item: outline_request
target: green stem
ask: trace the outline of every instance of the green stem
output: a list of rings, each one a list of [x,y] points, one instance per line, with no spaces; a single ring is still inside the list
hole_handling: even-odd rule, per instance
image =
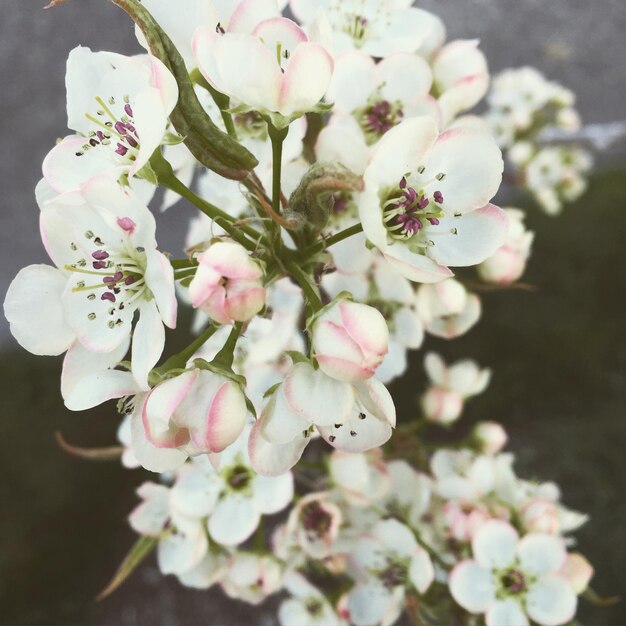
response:
[[[357,223],[322,241],[302,250],[302,254],[305,260],[319,252],[321,252],[329,247],[363,231],[362,223]]]
[[[178,194],[192,203],[202,212],[213,220],[221,219],[220,226],[230,235],[251,251],[257,250],[258,240],[263,238],[262,234],[250,226],[242,225],[238,227],[232,223],[236,220],[227,213],[198,196],[179,180],[175,175],[171,166],[157,149],[149,162],[157,175],[159,183]],[[253,241],[241,238],[241,233],[245,233],[253,239]]]
[[[284,129],[278,130],[268,121],[268,132],[272,145],[272,172],[273,176],[272,183],[272,210],[277,215],[281,215],[281,183],[282,161],[283,144],[288,132],[288,127]],[[280,225],[276,224],[274,228],[274,241],[278,252],[281,247],[281,232]]]
[[[164,374],[173,369],[184,368],[187,362],[199,348],[203,346],[206,341],[218,330],[219,326],[215,325],[210,325],[193,341],[184,349],[180,352],[166,360],[164,364],[157,369]]]
[[[290,261],[284,266],[293,277],[297,281],[314,313],[324,307],[312,277],[305,273],[299,265],[295,261]]]

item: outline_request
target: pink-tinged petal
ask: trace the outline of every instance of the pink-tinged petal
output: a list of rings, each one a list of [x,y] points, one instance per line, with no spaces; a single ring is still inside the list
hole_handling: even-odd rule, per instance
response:
[[[65,320],[62,299],[67,280],[66,276],[58,269],[45,265],[31,265],[21,270],[13,280],[7,291],[4,302],[4,314],[10,325],[11,332],[20,345],[31,353],[38,355],[58,355],[66,351],[77,337]]]
[[[310,422],[292,409],[285,396],[282,386],[272,395],[265,407],[258,422],[263,438],[273,444],[287,444],[300,435],[309,428]]]
[[[440,92],[444,92],[453,87],[466,78],[481,75],[488,76],[488,68],[485,56],[478,48],[479,40],[458,40],[450,43],[440,50],[433,62],[433,70]]]
[[[350,336],[344,327],[336,322],[329,319],[321,319],[314,324],[313,335],[313,345],[316,355],[321,355],[344,359],[360,364],[364,357],[363,352],[355,341]]]
[[[226,291],[225,310],[229,320],[240,321],[245,322],[251,320],[256,314],[260,312],[265,303],[265,289],[255,282],[247,281],[232,281]]]
[[[277,477],[258,476],[254,478],[253,493],[253,497],[257,510],[263,514],[274,514],[284,509],[292,502],[294,493],[294,480],[293,475],[289,472]]]
[[[199,375],[199,369],[189,372],[185,372],[179,376],[169,379],[153,388],[146,398],[141,411],[141,418],[146,437],[153,445],[161,447],[176,447],[185,443],[188,438],[186,434],[178,431],[175,427],[171,428],[170,421],[176,410],[191,390]]]
[[[236,440],[243,430],[246,424],[247,410],[244,393],[236,382],[228,381],[223,384],[215,394],[208,411],[206,429],[203,443],[206,450],[213,452],[220,452]]]
[[[259,22],[251,33],[259,38],[270,51],[276,51],[280,46],[284,50],[292,51],[300,44],[308,41],[306,34],[295,22],[287,18],[280,16],[274,16]]]
[[[529,622],[519,602],[513,599],[497,600],[491,604],[485,616],[486,626],[528,626]]]
[[[382,358],[387,352],[387,346],[389,338],[389,332],[385,319],[379,311],[373,307],[347,301],[343,301],[338,304],[344,328],[352,339],[360,346],[361,350],[365,351],[367,356],[374,355]]]
[[[177,449],[160,448],[155,446],[147,440],[140,411],[136,411],[133,415],[131,423],[131,448],[138,462],[147,470],[160,473],[174,470],[183,465],[188,457],[187,454]]]
[[[395,427],[396,423],[396,411],[392,396],[384,384],[376,379],[370,379],[366,381],[356,383],[355,387],[359,400],[364,408],[365,408],[379,419]]]
[[[397,185],[406,172],[414,172],[423,162],[430,149],[436,144],[438,133],[437,125],[432,118],[425,116],[405,120],[387,132],[380,141],[370,157],[370,162],[365,173],[366,187],[372,184],[376,186]]]
[[[322,99],[328,88],[329,83],[332,76],[334,63],[332,58],[325,48],[318,44],[307,42],[297,46],[293,52],[281,81],[280,91],[277,111],[286,116],[311,110]]]
[[[354,393],[351,385],[327,376],[322,370],[316,370],[307,363],[298,363],[290,371],[285,378],[282,389],[285,398],[290,408],[307,421],[319,425],[325,425],[342,421],[347,417],[354,404]]]
[[[220,282],[223,276],[212,267],[200,264],[189,286],[189,295],[191,299],[191,303],[194,308],[200,308],[209,300],[213,298],[218,291],[224,292],[224,289]]]
[[[477,563],[484,568],[495,569],[499,569],[507,567],[514,561],[519,537],[516,531],[511,525],[506,522],[498,520],[490,520],[481,527],[476,533],[472,542],[473,553]]]
[[[487,92],[489,87],[489,80],[488,75],[479,74],[466,77],[460,80],[442,94],[438,100],[442,115],[444,126],[448,125],[460,113],[470,109],[480,102]]]
[[[326,96],[329,102],[334,102],[334,112],[351,113],[357,109],[364,107],[376,86],[374,82],[374,73],[375,63],[369,55],[357,50],[350,50],[342,54],[336,60],[332,77]]]
[[[594,568],[584,556],[578,553],[567,554],[567,558],[558,573],[563,577],[567,579],[575,593],[580,594],[586,590],[590,581],[594,574]]]
[[[208,528],[211,538],[219,544],[226,546],[233,546],[241,544],[249,538],[256,529],[260,520],[260,514],[256,508],[253,499],[237,493],[227,493],[218,503],[208,520]]]
[[[382,250],[384,258],[403,276],[412,282],[431,283],[438,283],[454,275],[450,269],[437,263],[428,257],[418,253],[412,252],[407,246],[400,244],[386,247]]]
[[[160,91],[156,88],[146,88],[137,95],[132,104],[134,115],[133,121],[139,141],[139,149],[135,160],[129,170],[129,175],[134,176],[146,165],[154,152],[160,145],[168,123],[167,119],[169,112],[165,110]]]
[[[439,225],[428,228],[428,236],[434,244],[428,248],[428,255],[442,265],[457,267],[476,265],[494,254],[503,244],[506,238],[508,219],[506,213],[495,205],[490,204],[457,217],[448,217],[440,219]]]
[[[566,580],[558,576],[547,576],[539,579],[536,583],[532,585],[526,597],[526,609],[531,619],[542,626],[560,626],[569,622],[574,618],[577,606],[577,599],[576,595]]]
[[[296,464],[311,439],[306,437],[301,433],[292,440],[283,444],[274,444],[263,438],[261,434],[261,422],[257,421],[253,427],[249,438],[248,449],[252,466],[259,474],[270,477],[282,475]]]
[[[199,255],[198,260],[199,265],[212,268],[215,272],[222,276],[233,279],[258,280],[264,275],[258,263],[251,259],[246,249],[240,244],[233,242],[220,241],[211,245],[209,249]]]
[[[457,564],[450,574],[449,583],[450,592],[455,601],[471,613],[484,613],[494,601],[496,592],[493,582],[493,575],[491,570],[483,568],[473,561],[466,560]]]
[[[464,213],[487,205],[498,190],[502,179],[503,165],[502,154],[494,139],[490,134],[465,128],[456,128],[441,134],[422,164],[426,169],[419,180],[425,180],[440,173],[446,175],[441,181],[437,181],[437,186],[444,199],[443,207],[447,214]]]
[[[276,0],[241,0],[237,5],[228,22],[228,32],[239,33],[251,33],[262,22],[278,16],[280,12]]]
[[[146,253],[147,264],[144,276],[147,285],[154,297],[159,313],[164,324],[172,329],[176,327],[177,309],[177,301],[175,292],[174,277],[174,273],[171,264],[165,255],[155,250],[148,250]]]
[[[149,58],[151,70],[151,83],[159,92],[166,116],[168,116],[176,105],[179,95],[177,82],[171,73],[161,61],[152,56]],[[188,41],[191,42],[191,35]]]
[[[154,301],[142,303],[139,308],[139,318],[134,328],[132,344],[132,373],[139,387],[145,391],[150,389],[148,378],[150,372],[158,361],[163,351],[165,343],[165,330],[160,316]]]
[[[65,138],[49,151],[44,160],[42,166],[43,177],[55,192],[64,193],[78,190],[87,181],[94,177],[108,172],[112,177],[117,178],[121,175],[125,168],[116,161],[112,151],[102,146],[97,146],[84,151],[83,147],[87,141],[84,136],[70,136]]]
[[[533,533],[525,536],[520,542],[517,549],[518,557],[523,571],[531,573],[535,575],[541,575],[558,571],[564,564],[567,556],[567,552],[562,538],[552,535]]]
[[[412,102],[428,94],[432,83],[432,73],[428,64],[420,55],[400,52],[383,59],[376,67],[377,85],[381,85],[381,92],[383,97],[390,102]]]
[[[315,357],[320,367],[325,374],[340,381],[349,382],[366,379],[374,375],[375,369],[370,367],[366,367],[355,362],[344,358],[316,354]]]

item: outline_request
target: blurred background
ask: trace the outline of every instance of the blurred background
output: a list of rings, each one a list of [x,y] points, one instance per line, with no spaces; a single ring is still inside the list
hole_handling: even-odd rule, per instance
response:
[[[460,430],[480,419],[500,420],[509,431],[520,477],[554,480],[562,487],[564,504],[590,514],[592,521],[579,532],[580,549],[597,568],[592,585],[602,596],[624,595],[623,561],[626,478],[624,473],[626,364],[624,314],[624,239],[626,235],[626,144],[623,139],[601,156],[587,195],[558,218],[548,218],[522,198],[504,196],[500,202],[529,208],[527,224],[537,235],[525,281],[538,287],[536,292],[510,291],[483,295],[484,315],[477,329],[450,344],[431,338],[415,357],[404,381],[391,386],[400,412],[415,412],[416,391],[423,383],[423,351],[434,348],[451,361],[469,356],[496,373],[487,393],[470,402]],[[0,622],[6,624],[274,624],[275,602],[256,610],[224,599],[221,592],[195,592],[161,576],[150,558],[120,591],[101,603],[93,601],[135,538],[124,519],[136,502],[134,490],[147,476],[109,464],[87,463],[65,455],[54,443],[54,431],[62,431],[70,441],[86,446],[112,445],[118,420],[111,407],[72,415],[63,406],[58,389],[60,359],[33,357],[18,348],[3,317],[0,322],[0,452],[2,549],[0,553]],[[0,0],[0,255],[0,291],[2,295],[21,266],[47,260],[38,237],[38,212],[33,193],[44,155],[65,130],[64,63],[69,50],[79,44],[128,54],[139,51],[127,16],[105,0],[72,0],[50,12],[41,10],[46,0]],[[479,38],[493,71],[529,64],[575,91],[585,124],[626,120],[626,6],[621,0],[421,0],[418,5],[443,17],[450,38]],[[160,249],[179,251],[190,211],[180,204],[161,219]],[[626,623],[626,602],[602,609],[581,601],[580,622],[593,625]]]

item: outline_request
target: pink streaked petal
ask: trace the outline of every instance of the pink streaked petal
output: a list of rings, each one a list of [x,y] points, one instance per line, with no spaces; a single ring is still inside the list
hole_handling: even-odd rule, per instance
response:
[[[212,452],[220,452],[236,440],[243,430],[246,422],[247,410],[244,394],[235,382],[228,381],[221,386],[215,395],[208,411],[204,447]]]
[[[372,307],[346,301],[339,303],[340,314],[344,327],[352,339],[365,351],[382,358],[387,353],[389,333],[386,321],[378,310]]]
[[[230,18],[228,25],[228,32],[249,34],[262,22],[271,18],[275,18],[279,13],[276,0],[242,0],[236,7]]]
[[[322,355],[315,355],[320,367],[327,375],[340,381],[350,382],[360,380],[364,380],[371,377],[375,372],[375,368],[369,367],[365,367],[351,361],[337,357]]]
[[[310,110],[322,99],[328,88],[332,75],[334,63],[332,58],[325,48],[318,44],[306,42],[301,44],[296,47],[291,57],[281,82],[277,111],[287,116],[297,113],[302,113]]]

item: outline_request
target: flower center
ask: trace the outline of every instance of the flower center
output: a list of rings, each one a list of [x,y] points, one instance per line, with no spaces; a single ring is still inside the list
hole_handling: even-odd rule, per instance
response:
[[[386,100],[380,100],[375,102],[363,110],[359,115],[361,127],[365,133],[368,144],[374,143],[383,135],[401,121],[404,115],[401,103],[392,103]]]
[[[317,502],[315,501],[308,504],[302,509],[300,517],[302,525],[307,534],[316,537],[323,537],[330,530],[332,523],[331,515]]]
[[[95,126],[88,134],[89,139],[75,155],[81,157],[89,150],[101,146],[113,146],[115,154],[130,162],[135,161],[139,145],[139,137],[134,125],[133,112],[128,95],[124,95],[120,104],[114,96],[108,97],[108,103],[98,96],[94,99],[99,106],[95,116],[88,113],[84,116]],[[114,113],[113,108],[120,109],[118,114]]]
[[[319,599],[311,598],[306,601],[305,606],[308,613],[312,616],[318,616],[322,611],[323,606],[321,601]]]
[[[507,592],[515,595],[523,593],[527,590],[526,581],[524,575],[520,571],[511,569],[502,574],[500,578],[500,586]]]
[[[242,465],[237,465],[230,469],[226,478],[226,481],[231,488],[236,491],[242,491],[250,484],[252,477],[250,470],[246,467]]]
[[[87,284],[86,280],[79,281],[72,291],[86,294],[86,298],[90,303],[97,299],[97,292],[101,292],[99,298],[112,304],[108,312],[110,317],[107,327],[112,328],[124,322],[120,318],[116,319],[115,314],[131,307],[142,297],[152,297],[144,278],[146,263],[145,249],[141,247],[133,247],[128,236],[119,247],[109,246],[93,231],[89,230],[84,233],[86,248],[92,251],[77,259],[74,263],[65,265],[65,269],[71,272],[97,277],[95,283]],[[124,217],[117,220],[118,226],[128,235],[132,234],[136,226],[130,218]],[[79,246],[73,241],[69,248],[74,252],[79,251]],[[96,312],[89,312],[87,316],[89,320],[96,320],[97,316]]]
[[[442,192],[437,189],[429,190],[435,183],[444,179],[445,174],[439,172],[433,179],[422,182],[411,182],[407,175],[403,176],[396,188],[391,190],[382,206],[384,223],[391,237],[397,239],[409,239],[417,235],[429,225],[438,226],[444,214],[441,205],[445,202]],[[424,174],[425,168],[421,166],[417,171],[419,175]],[[426,243],[424,247],[432,244]]]
[[[381,572],[378,575],[379,580],[389,589],[401,585],[406,585],[408,569],[405,564],[398,562],[394,562],[390,561],[388,566]]]

